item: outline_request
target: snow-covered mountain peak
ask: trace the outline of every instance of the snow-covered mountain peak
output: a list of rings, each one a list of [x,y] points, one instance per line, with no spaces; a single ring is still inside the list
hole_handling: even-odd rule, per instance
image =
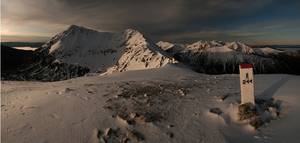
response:
[[[222,41],[218,41],[214,40],[209,42],[210,44],[211,45],[216,46],[220,46],[224,45],[224,42]]]
[[[239,42],[231,42],[227,43],[223,46],[227,46],[227,47],[236,51],[241,52],[245,54],[250,54],[254,53],[254,50],[250,47],[243,43]]]
[[[168,42],[162,41],[160,41],[155,44],[157,45],[163,50],[167,50],[175,46],[175,44]]]
[[[139,34],[142,35],[139,31],[131,28],[127,28],[129,29],[126,29],[123,31],[129,35]]]
[[[187,44],[187,46],[185,46],[189,49],[196,50],[203,50],[213,47],[218,47],[222,46],[223,43],[222,42],[214,41],[204,41],[200,40],[200,41],[195,42],[191,44]]]
[[[71,25],[68,29],[60,33],[55,36],[48,42],[43,46],[43,50],[47,51],[49,55],[53,55],[56,59],[66,63],[77,64],[87,67],[93,72],[98,71],[105,71],[111,67],[115,67],[113,71],[122,71],[140,69],[151,68],[155,68],[160,67],[172,60],[169,60],[169,58],[165,57],[156,45],[146,40],[146,38],[139,31],[132,29],[128,29],[121,32],[101,32],[83,27],[74,25]]]
[[[67,36],[71,36],[77,34],[81,34],[86,33],[84,34],[91,33],[98,33],[98,31],[96,30],[84,27],[82,26],[73,25],[69,26],[66,30],[59,34],[57,35],[62,37],[59,38],[61,38]]]
[[[81,28],[87,29],[81,26],[75,25],[70,25],[68,29],[68,30],[77,29],[83,29]]]
[[[147,45],[148,43],[146,39],[143,34],[136,30],[132,29],[126,29],[124,32],[124,36],[125,36],[127,40],[127,44],[128,46],[141,47],[139,48],[144,47],[141,45]]]
[[[256,52],[250,47],[243,43],[239,42],[232,42],[214,41],[216,40],[210,41],[203,41],[202,40],[189,44],[187,44],[183,46],[181,46],[181,49],[184,51],[196,53],[199,52],[214,52],[212,53],[219,52],[235,52],[243,54],[251,54]],[[157,45],[163,49],[169,49],[173,47],[172,43],[168,43],[168,44],[161,42]]]

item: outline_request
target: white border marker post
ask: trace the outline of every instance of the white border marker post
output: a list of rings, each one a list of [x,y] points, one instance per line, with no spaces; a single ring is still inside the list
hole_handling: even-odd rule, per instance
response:
[[[255,105],[254,92],[254,88],[253,71],[253,65],[251,64],[240,64],[239,68],[240,72],[240,77],[241,95],[241,104],[249,103],[253,103],[251,104]]]

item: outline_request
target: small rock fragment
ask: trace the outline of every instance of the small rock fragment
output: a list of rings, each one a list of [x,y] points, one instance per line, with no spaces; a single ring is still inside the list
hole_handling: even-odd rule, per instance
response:
[[[110,128],[106,128],[104,131],[104,135],[108,137],[109,136],[110,136],[115,132]]]
[[[139,124],[146,124],[147,123],[146,119],[147,120],[144,116],[140,115],[142,116],[138,116],[134,118],[135,122]]]
[[[145,140],[144,135],[140,133],[135,130],[127,130],[127,136],[130,140],[138,142],[141,141]]]
[[[185,96],[187,94],[181,89],[178,90],[178,91],[181,96]]]
[[[280,112],[275,108],[273,107],[269,107],[268,110],[272,118],[274,118],[278,117]]]
[[[219,115],[223,113],[221,109],[219,108],[213,108],[209,110],[211,113]]]
[[[166,134],[171,138],[175,137],[173,136],[175,135],[171,132],[167,132]]]
[[[137,115],[136,113],[130,113],[129,116],[132,120],[133,119],[138,116]]]
[[[133,120],[129,120],[124,117],[123,117],[119,115],[116,116],[116,117],[118,121],[122,123],[122,124],[129,125],[133,124]]]
[[[95,92],[91,90],[87,90],[87,91],[89,94],[93,94]]]
[[[175,126],[171,124],[170,124],[166,127],[171,128]]]
[[[227,94],[225,95],[217,96],[218,100],[219,101],[223,101],[227,98],[228,98],[229,95]]]
[[[264,121],[259,117],[257,117],[255,118],[250,121],[250,125],[254,127],[256,129],[257,129],[263,125],[264,125]]]
[[[69,88],[65,88],[65,92],[75,91],[74,90],[74,89]]]

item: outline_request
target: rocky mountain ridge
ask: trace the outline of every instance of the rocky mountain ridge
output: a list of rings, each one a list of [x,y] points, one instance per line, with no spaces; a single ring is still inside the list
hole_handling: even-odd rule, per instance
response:
[[[23,60],[17,61],[22,64],[12,70],[4,70],[4,74],[0,74],[2,79],[11,80],[29,80],[52,81],[63,80],[85,75],[88,72],[100,74],[111,74],[117,72],[121,72],[133,70],[139,70],[163,67],[168,64],[181,63],[198,72],[212,74],[230,74],[239,72],[238,65],[241,63],[249,63],[254,64],[254,73],[279,73],[300,74],[299,53],[290,54],[281,50],[267,47],[263,48],[254,48],[243,43],[239,42],[205,41],[199,41],[188,44],[179,44],[161,41],[155,44],[147,39],[143,34],[136,30],[132,29],[128,29],[121,32],[103,32],[79,26],[73,25],[64,31],[56,35],[52,38],[40,48],[34,51],[29,58],[31,61],[23,65]],[[15,55],[19,55],[9,50]],[[11,57],[7,61],[15,58]]]

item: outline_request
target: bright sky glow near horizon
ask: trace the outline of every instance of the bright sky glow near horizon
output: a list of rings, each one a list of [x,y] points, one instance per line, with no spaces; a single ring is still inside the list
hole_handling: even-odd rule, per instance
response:
[[[1,7],[2,20],[1,35],[3,40],[22,41],[22,38],[31,41],[44,41],[58,33],[64,30],[70,25],[74,24],[92,28],[101,31],[120,31],[129,28],[137,29],[152,41],[187,42],[202,40],[240,41],[250,44],[300,44],[300,0],[198,0],[98,0],[1,0]]]

